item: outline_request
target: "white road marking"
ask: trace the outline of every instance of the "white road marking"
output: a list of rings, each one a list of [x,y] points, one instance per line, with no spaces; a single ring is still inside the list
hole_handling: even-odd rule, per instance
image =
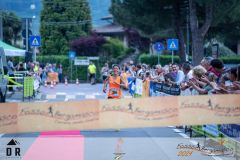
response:
[[[3,135],[5,134],[0,134],[0,139]]]
[[[173,129],[175,133],[180,133],[182,132],[178,129]]]
[[[76,95],[66,95],[66,99],[76,99]]]
[[[46,99],[56,99],[56,95],[46,95]]]
[[[168,128],[174,128],[176,126],[168,126]]]
[[[191,138],[189,136],[183,133],[180,133],[178,134],[185,138]]]
[[[86,94],[82,92],[78,92],[77,95],[84,95]]]
[[[66,95],[66,93],[64,92],[57,92],[56,95]]]
[[[197,141],[191,140],[190,141],[192,144],[197,145],[199,143]]]
[[[47,100],[37,100],[39,101],[34,101],[38,103],[44,103],[49,101]]]
[[[84,98],[89,99],[95,99],[95,95],[86,95],[86,97]]]
[[[213,159],[218,160],[222,160],[222,158],[216,156],[212,156]]]

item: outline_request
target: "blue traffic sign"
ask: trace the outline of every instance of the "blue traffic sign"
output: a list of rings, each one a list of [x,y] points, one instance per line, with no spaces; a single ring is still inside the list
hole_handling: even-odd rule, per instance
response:
[[[69,59],[74,60],[76,56],[76,52],[72,51],[69,51],[68,54]]]
[[[167,39],[167,49],[172,51],[180,49],[179,48],[179,40],[177,39]]]
[[[158,52],[160,52],[165,49],[164,45],[162,43],[158,42],[157,41],[154,45],[155,50]]]
[[[41,37],[39,36],[30,36],[30,45],[34,47],[40,47],[41,45]]]

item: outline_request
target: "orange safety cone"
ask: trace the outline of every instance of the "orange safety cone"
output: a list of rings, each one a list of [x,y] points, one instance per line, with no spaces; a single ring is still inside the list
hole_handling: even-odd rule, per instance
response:
[[[47,82],[46,80],[44,86],[47,87]]]
[[[53,89],[54,85],[53,81],[51,81],[51,83],[50,88]]]
[[[79,85],[79,81],[80,80],[76,79],[76,84]]]
[[[66,77],[65,80],[65,85],[68,85],[68,82]]]

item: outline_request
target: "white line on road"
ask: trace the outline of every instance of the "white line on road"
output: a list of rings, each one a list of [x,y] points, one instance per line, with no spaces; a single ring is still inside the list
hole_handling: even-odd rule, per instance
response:
[[[46,95],[46,99],[56,99],[56,95]]]
[[[76,95],[66,95],[66,99],[76,99]]]
[[[197,145],[199,143],[197,141],[191,140],[190,141],[192,144]]]
[[[183,133],[180,133],[178,134],[185,138],[191,138],[189,136]]]
[[[212,156],[213,159],[218,160],[222,160],[222,158],[214,156]]]
[[[64,92],[57,92],[56,95],[66,95],[66,93]]]
[[[47,100],[37,100],[39,101],[34,101],[38,103],[44,103],[49,101]]]
[[[167,126],[170,128],[174,128],[176,126]]]
[[[82,92],[78,92],[77,95],[84,95],[86,94]]]
[[[95,95],[86,95],[86,97],[84,98],[89,99],[95,99]]]
[[[3,135],[5,134],[0,134],[0,139]]]
[[[175,133],[180,133],[182,132],[178,129],[173,129]]]

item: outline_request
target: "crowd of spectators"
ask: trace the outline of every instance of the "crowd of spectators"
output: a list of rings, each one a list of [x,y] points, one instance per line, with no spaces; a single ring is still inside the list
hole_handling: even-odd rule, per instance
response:
[[[215,59],[211,57],[204,57],[198,66],[193,66],[191,63],[187,62],[181,64],[171,63],[167,65],[163,66],[160,65],[150,66],[146,64],[139,64],[135,65],[132,60],[120,66],[121,70],[120,75],[125,75],[128,77],[132,77],[140,79],[144,81],[148,80],[161,83],[166,83],[171,86],[172,85],[179,86],[181,90],[181,95],[195,95],[228,94],[240,94],[240,65],[236,65],[235,67],[227,68],[225,67],[223,62],[219,59]],[[111,73],[111,69],[109,69],[106,63],[102,70],[103,79],[107,78],[106,77],[106,72]]]

